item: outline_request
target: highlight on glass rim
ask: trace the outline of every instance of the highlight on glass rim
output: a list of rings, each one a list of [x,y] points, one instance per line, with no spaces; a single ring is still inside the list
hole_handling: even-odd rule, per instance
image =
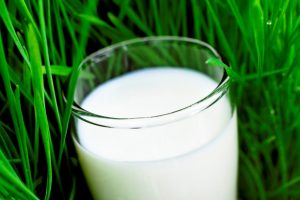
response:
[[[300,1],[266,0],[202,0],[148,0],[64,0],[28,0],[22,1],[0,0],[0,199],[35,200],[39,199],[164,200],[174,199],[181,200],[223,200],[268,199],[281,200],[300,199],[300,60]]]

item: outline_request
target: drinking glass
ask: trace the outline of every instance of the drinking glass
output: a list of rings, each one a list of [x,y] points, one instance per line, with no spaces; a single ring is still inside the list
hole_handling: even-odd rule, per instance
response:
[[[230,79],[222,66],[215,66],[216,60],[221,61],[219,54],[207,43],[195,39],[180,37],[162,36],[133,39],[109,46],[94,53],[85,58],[79,66],[72,113],[74,117],[73,137],[79,160],[92,195],[95,199],[112,200],[215,200],[236,200],[237,166],[238,149],[237,134],[237,122],[236,111],[230,96]],[[182,70],[201,74],[205,80],[196,90],[205,90],[205,94],[191,100],[186,105],[165,111],[165,106],[153,106],[153,112],[146,113],[149,109],[149,100],[141,97],[129,88],[123,95],[133,95],[133,112],[145,109],[144,115],[109,114],[116,107],[127,109],[122,98],[109,100],[105,102],[106,107],[101,108],[101,99],[95,98],[93,105],[87,105],[83,103],[96,89],[114,82],[127,75],[142,71],[153,79],[154,95],[150,97],[171,107],[178,99],[166,100],[162,91],[154,76],[149,69],[170,70],[163,80],[166,82],[175,75],[172,70]],[[190,80],[185,80],[174,87],[170,86],[179,97],[189,98],[184,89]],[[212,84],[205,86],[208,79]],[[136,81],[134,88],[140,83]]]

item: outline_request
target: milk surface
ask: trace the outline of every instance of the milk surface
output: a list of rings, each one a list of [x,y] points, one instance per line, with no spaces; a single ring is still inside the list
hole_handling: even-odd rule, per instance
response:
[[[224,96],[207,109],[179,120],[160,125],[136,129],[118,128],[107,128],[98,126],[79,120],[77,122],[77,134],[81,146],[75,142],[80,162],[93,195],[95,199],[114,200],[164,200],[168,199],[179,200],[220,199],[224,200],[235,199],[236,192],[237,146],[236,114],[232,115],[228,98]],[[206,97],[211,91],[217,87],[217,83],[205,75],[188,69],[164,67],[159,67],[135,71],[111,80],[92,91],[81,103],[81,107],[88,111],[104,116],[123,118],[131,118],[155,116],[176,111],[191,105]]]

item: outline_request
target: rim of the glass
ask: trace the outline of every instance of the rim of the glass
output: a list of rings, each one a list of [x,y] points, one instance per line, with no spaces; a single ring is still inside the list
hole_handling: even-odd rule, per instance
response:
[[[206,109],[212,105],[220,99],[226,92],[229,86],[230,78],[227,73],[223,67],[223,72],[222,77],[215,88],[206,96],[188,105],[170,112],[165,113],[156,115],[135,117],[123,117],[107,116],[95,113],[91,111],[85,109],[81,107],[79,103],[74,100],[72,106],[72,112],[76,118],[78,118],[88,123],[98,126],[109,128],[126,128],[133,129],[156,126],[165,124],[177,121],[191,116],[189,109],[193,108],[203,103],[216,95],[219,95],[216,100],[206,107],[198,110],[198,112],[193,112],[192,116]],[[206,48],[214,54],[218,59],[222,60],[221,57],[215,49],[207,43],[200,40],[186,37],[174,36],[152,36],[146,37],[132,39],[120,42],[101,49],[89,55],[84,59],[83,59],[78,68],[79,74],[82,66],[94,57],[102,54],[107,56],[107,52],[111,52],[117,49],[126,47],[127,46],[140,43],[153,42],[165,42],[170,41],[185,42],[194,44],[199,45]],[[117,121],[127,122],[125,126],[123,125],[118,126],[118,125],[101,124],[93,122],[81,116],[84,116]],[[181,112],[185,112],[187,113],[177,118],[169,120],[162,118],[177,114]],[[146,123],[147,125],[140,126],[135,123],[138,120],[155,120],[155,122],[151,123],[152,122]],[[161,121],[159,120],[161,117]]]
[[[202,151],[217,143],[223,135],[228,134],[229,128],[232,124],[233,123],[237,123],[232,120],[236,121],[237,115],[237,113],[235,105],[232,109],[232,113],[226,124],[221,131],[212,138],[206,143],[199,146],[187,152],[182,153],[177,155],[163,158],[144,160],[120,160],[108,158],[107,156],[100,155],[99,153],[91,151],[91,150],[82,145],[75,131],[72,131],[72,138],[78,147],[92,156],[97,158],[98,159],[103,159],[110,162],[126,163],[131,164],[135,164],[140,163],[144,164],[153,163],[164,162],[176,159],[180,159],[185,157],[187,156],[191,156],[197,152]]]

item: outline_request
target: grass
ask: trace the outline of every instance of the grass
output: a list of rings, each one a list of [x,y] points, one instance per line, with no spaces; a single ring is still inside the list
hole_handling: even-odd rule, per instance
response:
[[[232,0],[208,0],[200,1],[192,0],[170,1],[164,0],[136,1],[132,0],[94,1],[32,0],[10,1],[0,0],[0,168],[0,199],[79,199],[88,193],[80,172],[68,130],[71,113],[71,108],[76,78],[75,73],[79,63],[86,55],[104,46],[134,37],[154,35],[171,35],[188,36],[206,41],[216,48],[227,60],[231,67],[231,74],[235,81],[232,89],[238,109],[239,121],[239,199],[278,199],[283,200],[300,198],[300,105],[300,2],[296,0],[248,0],[244,1]],[[64,103],[62,91],[65,87],[66,95],[67,103]]]

